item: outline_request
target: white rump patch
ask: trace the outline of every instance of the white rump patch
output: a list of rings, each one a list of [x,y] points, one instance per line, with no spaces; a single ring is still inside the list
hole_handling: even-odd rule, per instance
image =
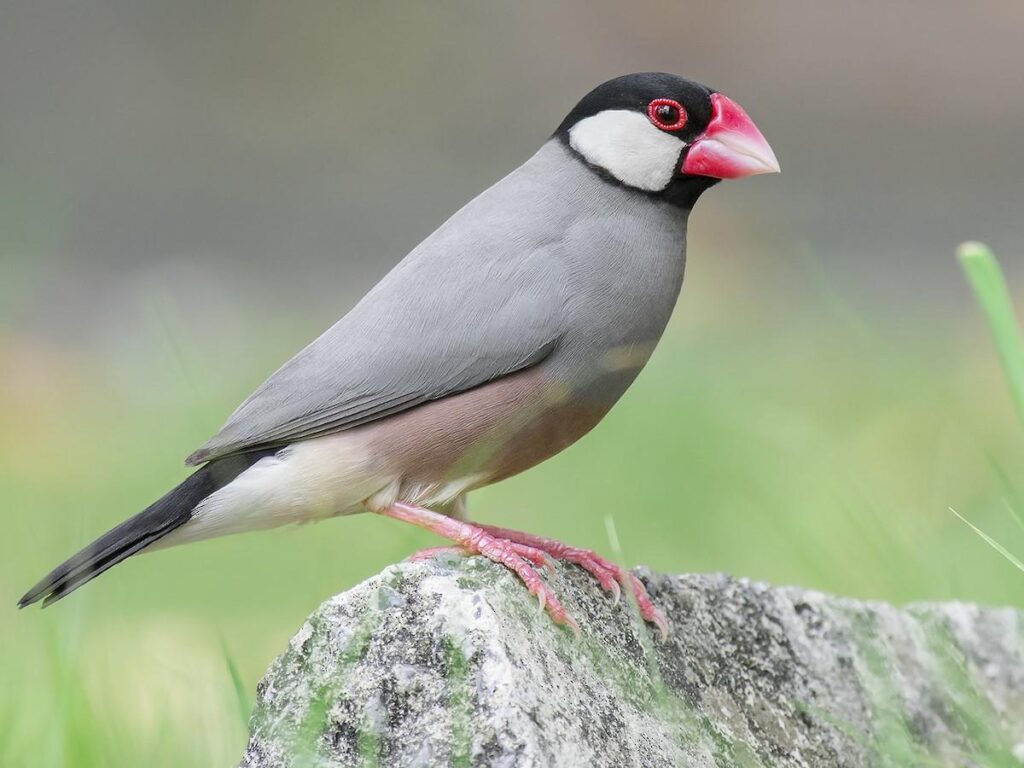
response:
[[[676,171],[685,142],[656,128],[645,115],[629,110],[606,110],[577,123],[569,132],[569,145],[592,164],[605,170],[626,185],[647,191],[661,191],[668,185]]]
[[[464,494],[484,479],[485,475],[473,475],[435,482],[409,483],[398,472],[385,470],[367,451],[366,429],[358,428],[337,434],[298,442],[260,460],[197,505],[190,520],[148,548],[157,549],[224,535],[321,520],[335,516],[364,512],[367,508],[380,509],[400,500],[430,508],[451,507],[448,511],[464,515]]]
[[[192,519],[157,542],[153,549],[217,536],[318,520],[334,516],[364,511],[361,501],[394,481],[391,476],[382,476],[373,470],[358,429],[336,435],[307,440],[285,448],[276,455],[263,458],[228,484],[204,500],[196,507]]]

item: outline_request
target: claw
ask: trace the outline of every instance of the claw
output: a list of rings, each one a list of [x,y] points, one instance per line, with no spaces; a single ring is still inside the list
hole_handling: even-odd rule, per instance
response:
[[[618,582],[618,575],[616,571],[607,568],[601,563],[591,556],[577,558],[572,561],[577,564],[596,578],[604,590],[612,595],[613,604],[617,605],[621,597],[621,588]]]
[[[669,627],[667,621],[661,612],[656,610],[653,616],[648,620],[654,623],[659,630],[660,640],[663,643],[667,641],[669,633]]]

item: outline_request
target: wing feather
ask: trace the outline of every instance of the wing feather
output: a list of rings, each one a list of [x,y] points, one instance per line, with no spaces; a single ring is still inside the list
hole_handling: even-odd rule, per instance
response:
[[[461,392],[539,363],[556,347],[561,332],[562,286],[551,241],[534,248],[519,242],[517,252],[511,254],[499,231],[475,240],[474,248],[459,247],[468,235],[452,219],[397,266],[346,316],[272,375],[234,413],[215,436],[186,460],[193,465],[233,454],[275,447],[356,427],[436,399]]]

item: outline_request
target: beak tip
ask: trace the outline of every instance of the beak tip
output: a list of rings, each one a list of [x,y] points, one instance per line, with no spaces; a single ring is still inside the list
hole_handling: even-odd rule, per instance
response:
[[[760,132],[751,124],[751,128],[755,132],[747,152],[752,167],[749,170],[749,175],[763,175],[781,173],[780,165],[774,151]]]
[[[781,173],[780,165],[773,153],[770,158],[765,158],[765,165],[764,170],[759,173],[764,174],[776,174]]]

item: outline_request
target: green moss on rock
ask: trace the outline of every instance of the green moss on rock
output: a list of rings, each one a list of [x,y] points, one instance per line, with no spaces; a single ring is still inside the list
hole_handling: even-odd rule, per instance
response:
[[[638,571],[669,620],[673,634],[662,644],[624,602],[617,605],[577,568],[559,566],[549,579],[583,629],[582,639],[552,624],[511,574],[481,558],[442,557],[431,561],[401,564],[328,601],[309,619],[260,684],[251,737],[241,768],[317,766],[598,767],[752,766],[1024,765],[1024,624],[1018,611],[955,604],[899,608],[833,598],[794,588],[778,588],[720,575],[664,576]]]

